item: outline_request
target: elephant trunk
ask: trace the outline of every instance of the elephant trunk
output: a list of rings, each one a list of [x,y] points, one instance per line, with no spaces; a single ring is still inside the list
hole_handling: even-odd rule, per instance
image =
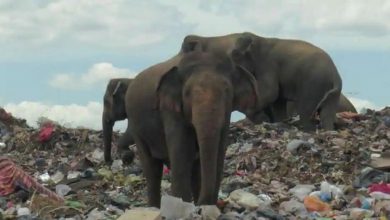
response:
[[[112,134],[114,122],[111,119],[107,114],[103,113],[102,121],[103,131],[103,136],[104,150],[104,154],[105,162],[109,163],[110,162],[112,161],[111,154],[111,150]]]
[[[224,154],[222,146],[223,140],[221,140],[222,131],[226,125],[225,121],[226,110],[224,105],[219,105],[215,103],[205,103],[201,105],[192,106],[192,120],[196,133],[199,146],[201,170],[201,189],[197,203],[200,205],[210,205],[215,204],[217,199],[216,197],[219,186],[219,172],[221,172],[220,162],[221,158]],[[223,160],[222,162],[222,168],[223,166]]]

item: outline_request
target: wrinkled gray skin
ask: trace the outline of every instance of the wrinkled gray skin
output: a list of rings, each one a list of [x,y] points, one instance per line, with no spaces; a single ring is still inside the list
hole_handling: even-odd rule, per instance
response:
[[[221,178],[225,152],[227,132],[230,124],[230,115],[233,110],[239,110],[244,112],[255,105],[258,95],[255,78],[250,74],[240,67],[234,65],[227,56],[215,49],[213,53],[203,53],[203,45],[198,42],[184,42],[180,53],[168,61],[155,65],[141,72],[133,81],[126,93],[126,107],[129,123],[139,154],[147,184],[149,206],[160,207],[160,191],[163,163],[169,164],[171,171],[171,187],[173,196],[179,197],[188,202],[193,199],[198,205],[216,204]],[[215,38],[211,40],[219,40]]]
[[[105,162],[110,164],[112,161],[111,153],[112,141],[112,135],[113,127],[116,121],[127,119],[127,116],[125,108],[125,94],[127,90],[128,86],[132,80],[125,78],[117,78],[115,79],[111,79],[108,84],[106,90],[104,97],[104,108],[102,118],[103,131],[104,153]],[[130,131],[129,127],[124,134],[120,138],[118,142],[118,152],[122,159],[125,164],[131,163],[134,157],[134,153],[129,150],[129,145],[134,144],[134,141],[132,137]]]
[[[312,131],[316,129],[315,115],[319,113],[321,128],[328,130],[334,129],[335,116],[340,97],[342,86],[342,81],[334,64],[328,54],[319,48],[309,43],[302,41],[260,37],[250,33],[243,33],[241,37],[237,40],[236,44],[231,54],[233,61],[245,67],[249,72],[253,73],[258,83],[260,99],[257,109],[260,114],[272,105],[272,113],[275,121],[281,121],[287,114],[287,101],[294,102],[297,112],[300,116],[299,124],[302,129],[306,131]],[[256,123],[258,114],[246,115],[252,121]]]
[[[287,115],[283,118],[275,119],[272,113],[272,106],[271,108],[271,112],[265,113],[267,112],[259,113],[257,115],[256,122],[259,123],[264,121],[265,122],[272,122],[270,123],[279,122],[288,119],[295,115],[297,115],[296,107],[293,102],[287,102]],[[337,112],[350,112],[357,113],[356,109],[350,101],[341,92],[340,98],[337,109]]]

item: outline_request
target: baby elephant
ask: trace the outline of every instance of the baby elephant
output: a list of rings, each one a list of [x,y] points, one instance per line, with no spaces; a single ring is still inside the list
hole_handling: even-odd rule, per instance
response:
[[[125,94],[130,83],[133,79],[121,78],[110,79],[104,97],[104,109],[102,117],[103,132],[104,150],[105,163],[111,163],[112,161],[111,153],[112,137],[112,133],[113,127],[116,121],[123,120],[127,118],[125,107]],[[121,156],[124,163],[127,164],[131,163],[134,157],[134,153],[128,149],[129,145],[134,144],[133,139],[128,128],[121,138],[119,140],[118,147],[118,151]]]

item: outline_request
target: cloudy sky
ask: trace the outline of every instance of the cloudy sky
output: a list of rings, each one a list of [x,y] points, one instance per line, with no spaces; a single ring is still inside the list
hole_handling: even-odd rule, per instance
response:
[[[133,76],[150,65],[163,61],[178,52],[183,36],[190,34],[209,36],[249,31],[261,36],[300,39],[311,42],[324,49],[330,54],[336,64],[343,79],[343,91],[359,109],[364,107],[379,108],[390,104],[390,1],[384,0],[326,0],[303,0],[299,1],[279,0],[270,1],[260,0],[153,0],[147,1],[127,0],[0,0],[0,104],[17,116],[25,118],[33,125],[39,116],[46,116],[68,126],[84,126],[100,129],[100,120],[102,109],[102,98],[107,80],[113,77]],[[234,115],[235,120],[240,116]]]

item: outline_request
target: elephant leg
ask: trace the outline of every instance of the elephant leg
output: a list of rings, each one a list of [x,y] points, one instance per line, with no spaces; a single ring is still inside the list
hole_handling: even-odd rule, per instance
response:
[[[134,152],[129,149],[129,146],[133,144],[134,144],[134,140],[132,136],[131,132],[128,125],[128,127],[126,131],[120,138],[118,142],[118,152],[124,164],[129,164],[133,161],[135,154],[134,156]]]
[[[314,112],[317,105],[317,102],[313,101],[311,102],[307,102],[307,100],[310,100],[310,97],[304,97],[298,103],[298,104],[297,108],[300,119],[299,124],[302,130],[306,131],[307,132],[316,130],[316,122],[314,117],[313,119],[313,112]]]
[[[266,107],[264,110],[264,111],[263,115],[265,115],[260,117],[268,117],[268,120],[263,120],[266,122],[271,122],[271,123],[275,122],[275,119],[273,114],[272,109],[271,107]]]
[[[269,106],[262,111],[257,112],[251,115],[246,115],[249,120],[253,123],[256,124],[260,124],[264,122],[274,122],[272,111],[272,110]]]
[[[196,139],[195,132],[189,128],[187,124],[183,121],[182,116],[178,117],[175,113],[165,112],[164,111],[163,116],[165,138],[168,150],[169,157],[171,169],[171,187],[173,196],[175,196],[183,199],[183,201],[190,202],[192,201],[192,196],[191,181],[193,162],[195,160],[196,150]]]
[[[272,122],[280,122],[285,120],[288,118],[287,113],[287,103],[285,99],[278,99],[274,104],[273,102],[272,109],[273,117],[274,121]]]
[[[103,133],[104,151],[104,157],[105,161],[107,164],[111,164],[112,162],[111,152],[112,146],[112,129],[114,125],[113,121],[109,119],[109,117],[104,114],[103,115]]]
[[[288,101],[286,105],[287,117],[289,119],[297,115],[297,108],[295,103],[291,101]]]
[[[323,129],[328,130],[333,130],[334,128],[335,123],[336,119],[336,114],[340,97],[339,98],[339,94],[330,94],[325,102],[321,108],[320,115],[321,125]]]
[[[190,202],[192,201],[192,194],[191,181],[193,164],[195,153],[195,144],[191,143],[195,141],[194,137],[190,138],[183,135],[178,131],[176,136],[171,136],[166,139],[168,147],[171,166],[171,184],[172,191],[172,195],[183,199],[183,201]]]
[[[192,178],[191,180],[192,194],[195,205],[196,204],[199,198],[201,182],[201,174],[200,159],[198,159],[194,161],[192,169]]]
[[[152,157],[145,142],[135,137],[135,141],[140,157],[141,164],[143,169],[143,173],[146,179],[147,185],[148,205],[151,207],[155,207],[160,208],[161,200],[161,183],[163,167],[163,163],[161,160],[155,159]]]

